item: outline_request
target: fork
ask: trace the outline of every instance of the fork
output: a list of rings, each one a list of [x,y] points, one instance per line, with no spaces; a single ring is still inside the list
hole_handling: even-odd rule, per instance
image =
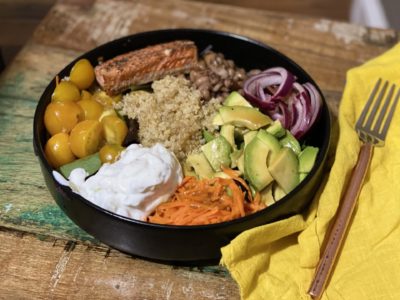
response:
[[[343,243],[362,185],[371,161],[374,146],[384,146],[384,142],[400,96],[400,88],[395,97],[393,97],[397,85],[392,84],[385,98],[389,82],[385,81],[382,87],[382,79],[379,79],[376,83],[362,112],[355,125],[355,129],[360,139],[363,143],[360,150],[357,163],[353,170],[351,178],[340,204],[339,208],[335,217],[335,221],[326,237],[325,248],[317,267],[313,280],[307,293],[314,299],[320,299],[327,283],[333,271],[335,263]],[[383,97],[386,100],[382,103]]]

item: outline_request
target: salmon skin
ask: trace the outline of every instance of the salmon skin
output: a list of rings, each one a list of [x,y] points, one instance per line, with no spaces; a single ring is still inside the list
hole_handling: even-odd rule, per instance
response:
[[[148,83],[162,78],[167,75],[175,75],[189,72],[197,63],[197,48],[193,41],[186,40],[179,40],[175,41],[159,44],[126,53],[115,57],[95,67],[95,73],[97,81],[104,91],[110,95],[117,95],[133,86]]]

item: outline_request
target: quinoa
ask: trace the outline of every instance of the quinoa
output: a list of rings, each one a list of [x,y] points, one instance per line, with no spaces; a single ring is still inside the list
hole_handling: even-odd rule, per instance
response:
[[[183,161],[189,153],[196,151],[202,145],[202,127],[212,128],[210,121],[216,110],[221,104],[221,99],[213,99],[206,103],[202,104],[200,92],[192,86],[188,80],[183,77],[166,76],[162,79],[152,83],[153,92],[150,92],[141,90],[133,91],[123,96],[122,100],[115,107],[121,114],[133,119],[137,119],[139,126],[139,131],[138,136],[142,145],[149,147],[158,142],[162,144],[176,155],[179,160]]]

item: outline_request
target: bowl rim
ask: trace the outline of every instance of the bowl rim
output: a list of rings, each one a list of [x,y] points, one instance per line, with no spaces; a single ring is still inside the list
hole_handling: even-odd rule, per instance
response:
[[[309,182],[327,156],[331,141],[332,119],[330,110],[323,93],[310,74],[294,61],[283,53],[260,41],[238,34],[224,31],[208,29],[180,28],[169,28],[165,29],[153,30],[140,32],[115,39],[102,44],[80,55],[69,63],[55,75],[46,87],[41,96],[35,109],[33,128],[33,146],[35,154],[43,163],[52,180],[69,198],[81,201],[98,211],[120,221],[135,225],[162,230],[175,230],[177,229],[187,231],[210,230],[221,229],[247,221],[269,212],[269,206],[263,209],[254,213],[232,220],[218,223],[203,225],[167,225],[147,222],[123,216],[107,210],[97,205],[79,194],[73,192],[71,188],[60,184],[53,176],[53,169],[48,162],[44,153],[44,147],[41,143],[40,131],[38,130],[39,124],[44,121],[39,119],[40,106],[47,106],[46,96],[51,93],[56,77],[70,69],[75,62],[81,59],[99,52],[101,53],[104,48],[110,47],[114,44],[119,44],[131,39],[141,38],[154,35],[161,35],[167,33],[183,33],[192,34],[200,33],[213,35],[236,39],[261,47],[269,51],[285,60],[296,69],[303,73],[314,85],[320,94],[323,103],[321,112],[319,117],[323,116],[328,119],[325,122],[327,127],[324,133],[325,137],[318,153],[316,162],[309,173],[293,190],[271,206],[273,209],[283,205],[290,200],[290,196],[294,194]]]

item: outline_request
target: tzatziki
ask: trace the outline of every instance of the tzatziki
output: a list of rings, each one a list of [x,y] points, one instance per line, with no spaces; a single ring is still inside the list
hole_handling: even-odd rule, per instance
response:
[[[74,192],[79,194],[88,200],[105,209],[120,215],[139,220],[145,221],[148,215],[151,214],[158,205],[168,200],[181,182],[183,177],[181,167],[176,157],[161,144],[157,144],[149,148],[144,147],[138,144],[132,144],[125,149],[118,160],[111,164],[107,163],[101,166],[96,174],[86,179],[87,175],[86,171],[81,168],[74,169],[70,174],[68,184]]]

